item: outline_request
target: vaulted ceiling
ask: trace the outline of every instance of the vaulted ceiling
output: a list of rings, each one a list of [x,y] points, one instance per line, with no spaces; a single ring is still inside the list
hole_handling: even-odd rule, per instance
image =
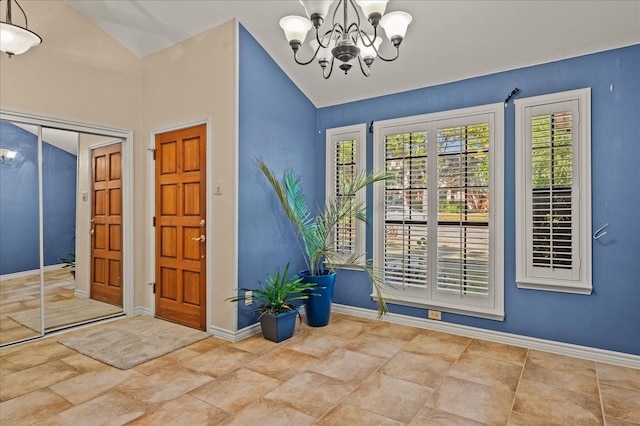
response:
[[[411,14],[413,19],[401,48],[400,58],[392,63],[374,62],[371,77],[366,78],[355,68],[346,75],[337,69],[328,81],[322,78],[320,68],[315,62],[307,66],[294,64],[291,50],[278,23],[280,18],[287,15],[304,15],[304,9],[298,1],[242,0],[184,0],[178,1],[156,0],[104,0],[100,1],[66,0],[74,7],[139,56],[146,56],[236,17],[317,107],[331,105],[469,78],[640,43],[640,1],[588,0],[473,0],[445,1],[390,0],[386,11],[404,10]],[[300,52],[301,56],[311,56],[311,48]]]

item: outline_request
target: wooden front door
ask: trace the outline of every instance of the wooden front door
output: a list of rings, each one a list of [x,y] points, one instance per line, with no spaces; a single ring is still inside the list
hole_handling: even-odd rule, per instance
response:
[[[92,150],[92,181],[91,250],[91,276],[90,295],[93,299],[121,306],[123,302],[122,281],[122,157],[122,143],[118,143]]]
[[[156,243],[156,284],[155,288],[156,316],[204,330],[206,326],[206,242],[206,125],[156,135],[155,144],[155,184],[156,204],[155,209]]]

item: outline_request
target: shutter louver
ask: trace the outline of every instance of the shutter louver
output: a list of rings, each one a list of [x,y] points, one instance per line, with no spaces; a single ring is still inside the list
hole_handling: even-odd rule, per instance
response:
[[[570,111],[551,114],[538,115],[531,117],[531,173],[532,235],[531,260],[534,267],[557,269],[571,269],[573,265],[573,217],[572,182],[573,178],[572,157],[572,115]]]
[[[346,183],[351,181],[356,173],[356,140],[344,140],[336,143],[335,146],[336,165],[334,187],[336,198],[347,203],[355,203],[356,199],[355,194],[349,197],[344,194],[343,189]],[[356,221],[354,217],[349,217],[341,220],[335,228],[334,241],[337,251],[344,253],[356,253]]]
[[[457,293],[463,295],[489,296],[489,123],[437,129],[438,180],[437,277],[437,288],[439,292]]]

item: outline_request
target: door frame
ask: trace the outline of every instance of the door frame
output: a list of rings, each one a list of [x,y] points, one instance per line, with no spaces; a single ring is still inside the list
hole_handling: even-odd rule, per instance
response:
[[[132,316],[134,312],[134,297],[135,291],[133,261],[134,245],[134,224],[133,209],[134,205],[133,192],[133,176],[132,172],[133,160],[133,130],[123,129],[73,121],[49,116],[33,114],[9,109],[0,109],[0,119],[70,131],[115,138],[122,142],[122,177],[123,181],[122,190],[122,217],[123,223],[122,227],[123,273],[123,311],[126,316]],[[89,263],[89,256],[87,252],[85,261]],[[77,228],[76,235],[83,231]],[[45,309],[43,304],[40,309]],[[40,230],[42,240],[42,229]]]
[[[211,117],[208,118],[179,124],[168,127],[151,130],[148,150],[149,160],[152,166],[148,168],[149,178],[148,192],[150,196],[147,214],[149,226],[149,235],[150,247],[153,251],[153,255],[149,257],[147,287],[150,303],[150,315],[156,317],[156,309],[155,296],[149,284],[156,282],[156,245],[155,228],[152,223],[155,215],[155,205],[156,199],[155,186],[156,182],[155,171],[156,164],[153,158],[155,151],[155,143],[156,135],[202,125],[206,125],[206,163],[207,167],[205,183],[207,188],[206,195],[206,234],[205,245],[207,264],[205,279],[206,283],[205,288],[206,318],[205,331],[212,334],[211,325],[212,271],[209,260],[213,257],[213,246],[211,237],[213,186],[212,171],[209,166],[212,162],[212,134]]]

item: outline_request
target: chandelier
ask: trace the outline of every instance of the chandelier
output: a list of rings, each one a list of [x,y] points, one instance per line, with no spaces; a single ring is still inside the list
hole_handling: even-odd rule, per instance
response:
[[[283,30],[293,52],[295,62],[300,65],[308,65],[316,59],[322,70],[323,76],[326,80],[331,76],[335,60],[339,61],[339,68],[347,74],[356,61],[364,76],[369,77],[371,73],[371,65],[378,56],[382,61],[391,62],[398,58],[400,45],[412,18],[410,14],[400,11],[385,13],[388,0],[348,0],[338,0],[332,16],[331,27],[323,26],[333,0],[300,0],[309,19],[299,16],[286,16],[280,20],[280,26]],[[314,52],[310,60],[299,60],[298,52],[312,26],[315,28],[315,38],[309,43]],[[387,58],[381,55],[379,49],[383,39],[378,35],[381,27],[395,49],[395,56]],[[362,26],[361,13],[365,16],[370,24],[366,33]],[[349,24],[348,17],[349,11],[355,14],[355,18]],[[342,22],[335,20],[340,10],[342,14]]]
[[[24,17],[25,25],[24,27],[19,26],[12,23],[12,0],[7,0],[6,15],[6,21],[0,21],[0,51],[4,52],[10,57],[24,53],[32,47],[39,45],[42,41],[42,38],[32,31],[28,30],[27,18],[26,14],[20,5],[14,0]]]

